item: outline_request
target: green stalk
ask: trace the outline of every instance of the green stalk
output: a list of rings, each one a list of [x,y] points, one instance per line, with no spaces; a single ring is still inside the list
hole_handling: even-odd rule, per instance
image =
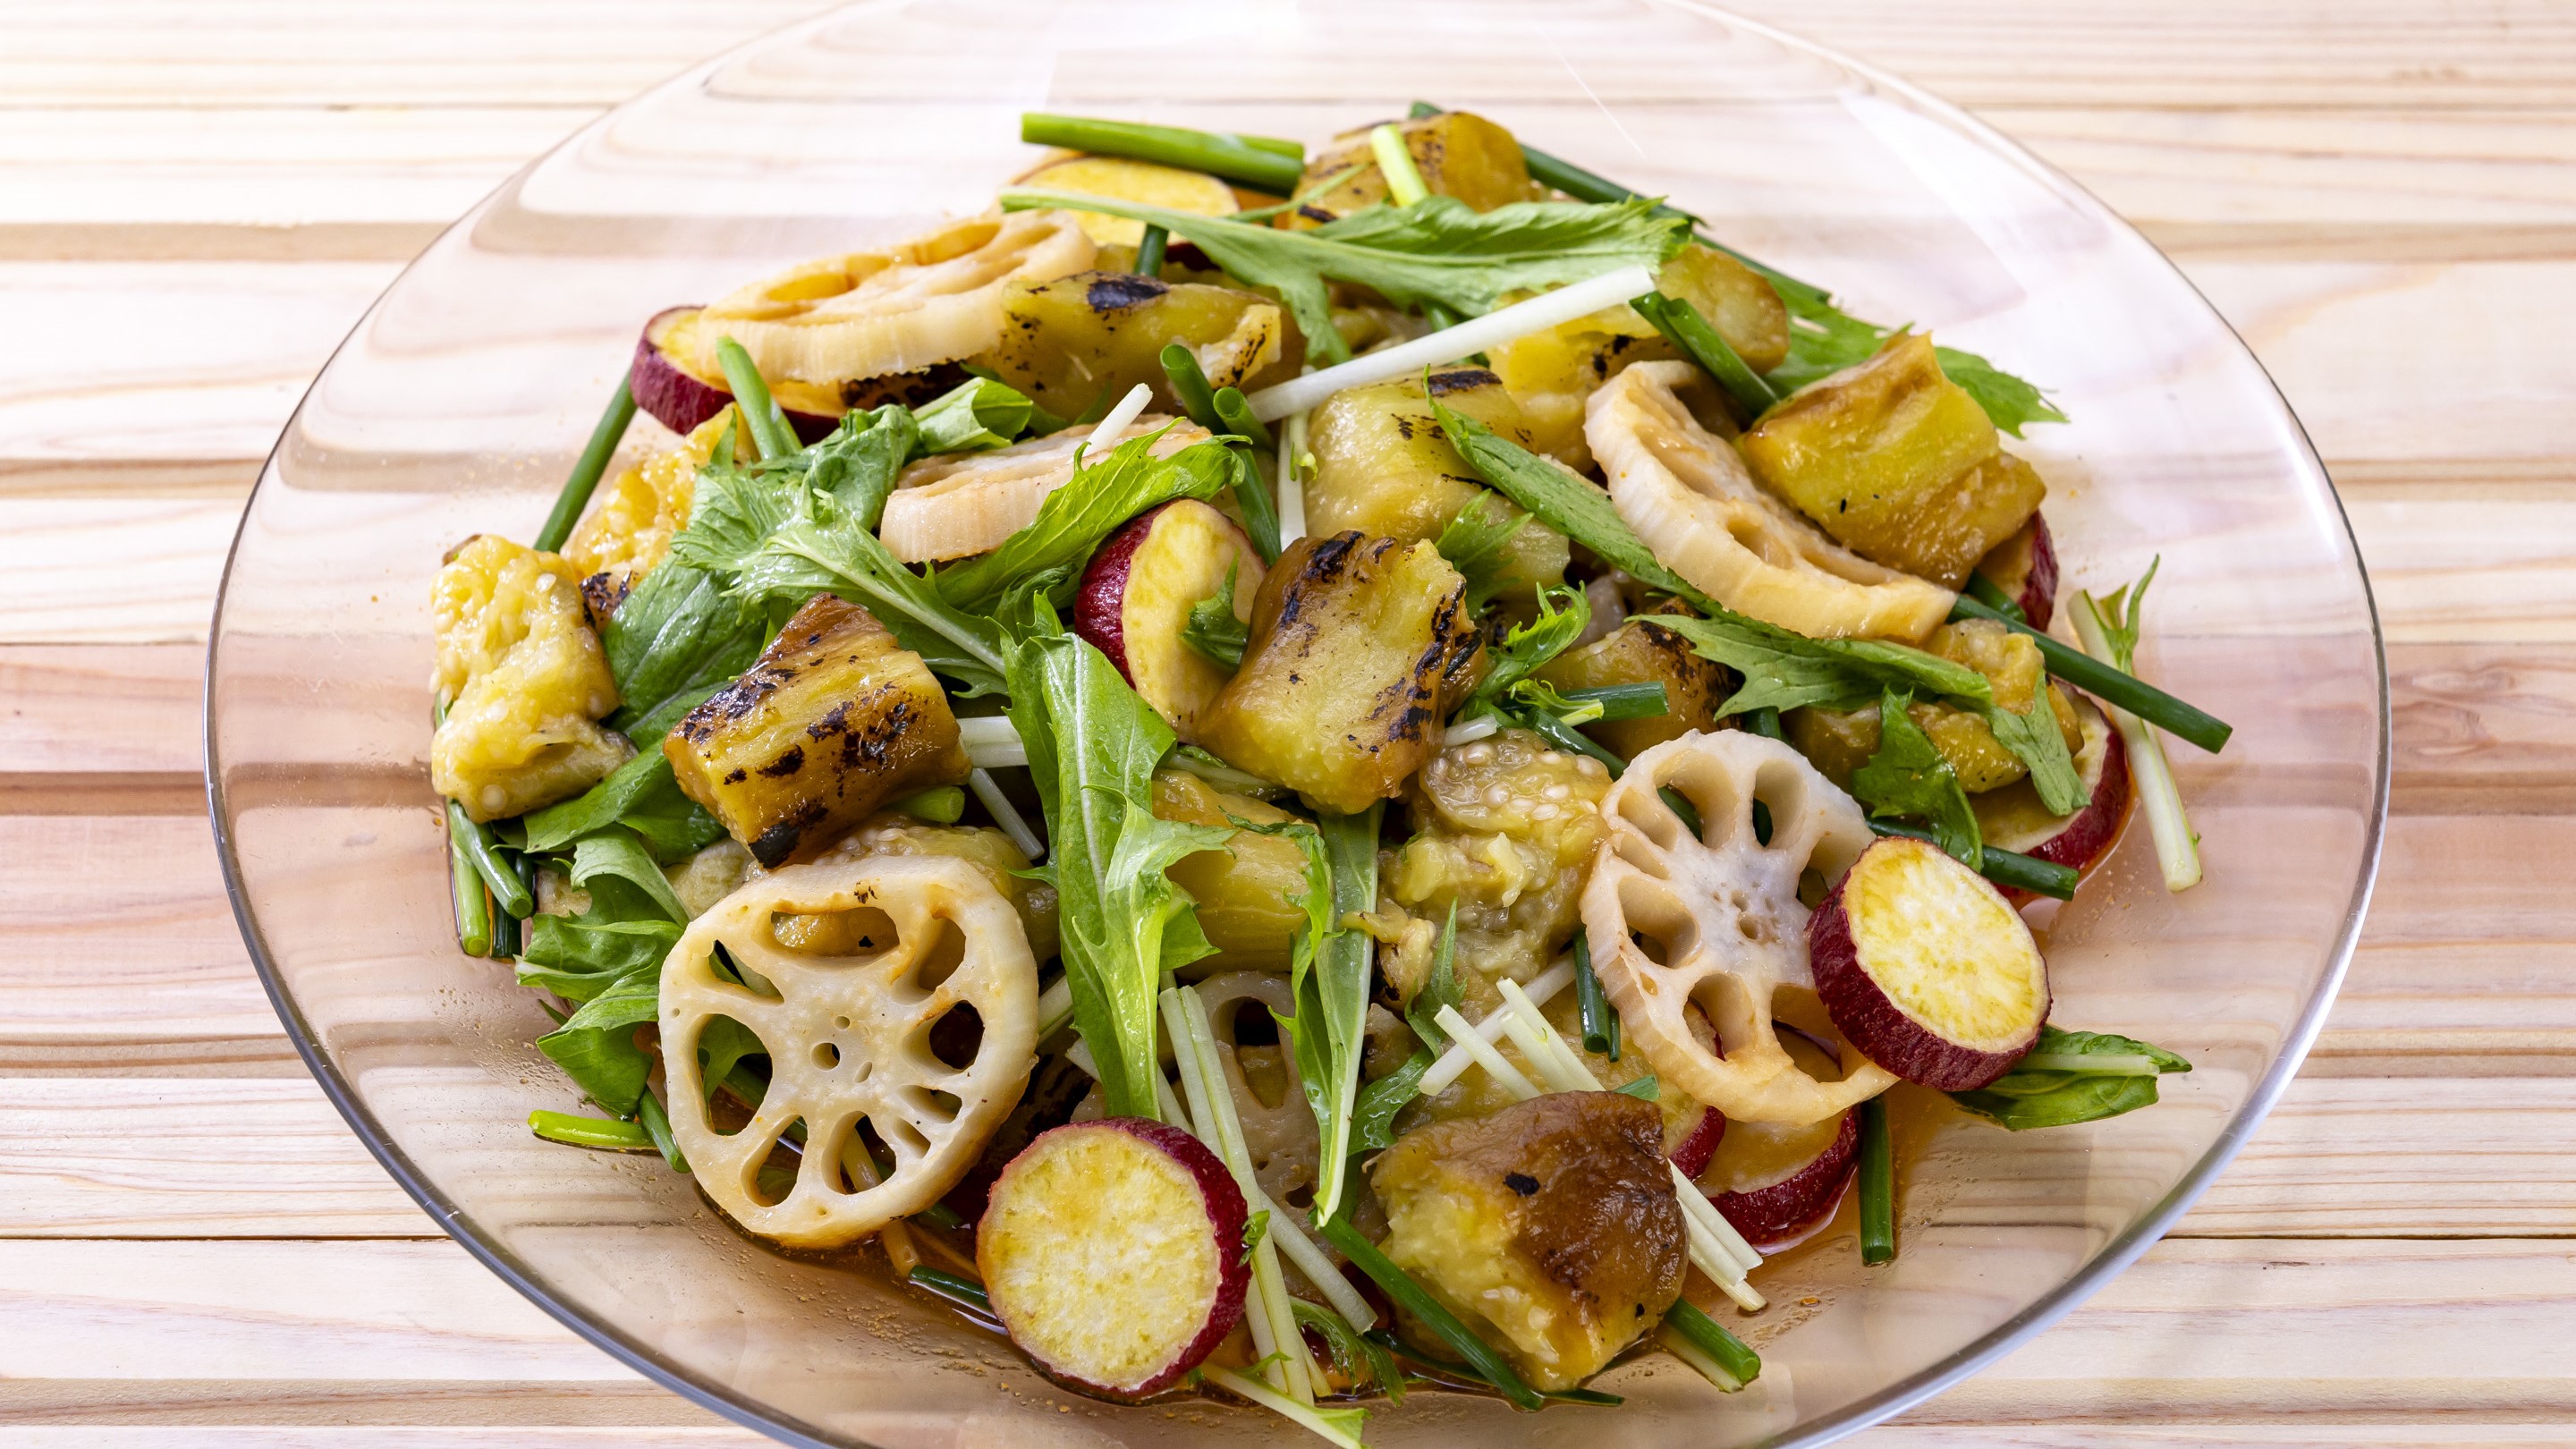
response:
[[[1176,401],[1191,420],[1212,433],[1227,432],[1226,423],[1216,410],[1212,388],[1195,355],[1184,345],[1176,342],[1165,345],[1160,354],[1160,363],[1168,379]]]
[[[1168,242],[1168,232],[1164,227],[1150,225],[1145,228],[1139,243],[1134,264],[1131,269],[1134,274],[1157,278],[1164,265]]]
[[[1518,1408],[1534,1412],[1545,1402],[1503,1359],[1355,1229],[1346,1218],[1336,1217],[1317,1224],[1317,1232],[1374,1282],[1399,1307],[1413,1314]]]
[[[1563,698],[1572,703],[1597,703],[1603,708],[1595,723],[1664,716],[1669,713],[1669,700],[1665,686],[1660,683],[1651,682],[1570,688],[1559,691]]]
[[[2008,597],[1994,580],[1979,572],[1971,572],[1963,591],[2003,616],[2008,622],[2027,625],[2026,615],[2017,602]]]
[[[528,1120],[532,1131],[542,1139],[568,1145],[605,1150],[643,1152],[655,1151],[655,1144],[646,1128],[639,1123],[590,1117],[544,1110],[531,1112]]]
[[[1694,837],[1704,838],[1705,832],[1704,821],[1690,801],[1676,790],[1668,786],[1659,788],[1658,797]]]
[[[1620,1019],[1609,1002],[1593,965],[1586,935],[1578,928],[1573,941],[1574,964],[1583,1046],[1586,1051],[1604,1056],[1613,1063],[1619,1061],[1621,1053]]]
[[[1894,1217],[1892,1148],[1883,1099],[1874,1098],[1862,1104],[1862,1125],[1858,1174],[1860,1234],[1864,1264],[1877,1265],[1892,1261],[1897,1251]]]
[[[950,785],[935,787],[891,802],[886,808],[934,824],[953,825],[962,817],[965,796],[962,787]]]
[[[459,839],[451,814],[449,834],[451,861],[451,891],[458,941],[461,949],[469,956],[488,957],[492,946],[492,909],[490,900],[467,845]]]
[[[934,1202],[931,1206],[912,1216],[929,1223],[933,1226],[948,1230],[957,1230],[967,1226],[965,1220],[954,1210],[942,1203]]]
[[[1777,708],[1767,706],[1751,711],[1743,717],[1743,726],[1751,732],[1769,739],[1786,742],[1780,712]]]
[[[628,379],[622,375],[616,390],[532,545],[538,552],[554,552],[563,547],[638,411]]]
[[[1304,169],[1302,144],[1289,140],[1028,111],[1021,117],[1021,138],[1025,143],[1056,146],[1096,155],[1127,158],[1204,172],[1251,188],[1283,196],[1292,194]]]
[[[447,806],[451,843],[465,852],[476,873],[503,911],[522,920],[534,912],[533,896],[514,865],[507,861],[488,827],[473,822],[461,804],[449,799]]]
[[[2013,887],[2061,900],[2071,899],[2080,880],[2080,873],[2074,868],[1990,846],[1983,847],[1980,874],[1998,885]],[[1899,836],[1939,844],[1931,832],[1914,826],[1874,819],[1869,822],[1873,831],[1882,836]]]
[[[719,363],[751,433],[755,449],[761,459],[783,458],[800,450],[801,445],[746,350],[728,336],[719,339],[717,350]]]
[[[1238,387],[1229,386],[1215,391],[1212,396],[1212,408],[1223,425],[1218,431],[1234,433],[1250,440],[1253,446],[1266,450],[1275,449],[1276,443],[1267,426],[1255,417],[1245,396]]]
[[[1590,757],[1602,763],[1612,778],[1618,778],[1624,773],[1627,761],[1574,728],[1566,725],[1544,709],[1530,709],[1508,722],[1524,724],[1561,750]]]
[[[661,1100],[648,1088],[638,1101],[638,1119],[656,1150],[661,1153],[674,1172],[686,1175],[692,1171],[677,1144]]]
[[[1723,1326],[1685,1299],[1676,1302],[1663,1318],[1664,1326],[1715,1362],[1740,1384],[1748,1384],[1759,1376],[1762,1361],[1755,1352]]]
[[[520,919],[499,908],[497,901],[491,914],[492,926],[492,937],[489,955],[494,960],[514,960],[521,954],[522,948]]]
[[[1399,207],[1412,205],[1428,196],[1429,190],[1399,129],[1394,124],[1381,124],[1370,131],[1370,147],[1386,182],[1390,203]]]
[[[1656,292],[1632,301],[1630,306],[1723,387],[1748,419],[1756,418],[1779,401],[1780,394],[1745,362],[1690,301]]]
[[[2232,734],[2232,726],[2171,695],[1964,594],[1956,600],[1950,619],[1983,618],[1997,621],[2034,640],[2045,659],[2050,674],[2214,754],[2222,750]]]
[[[915,1266],[909,1274],[910,1281],[938,1295],[988,1315],[993,1312],[984,1286],[971,1279],[926,1266]]]

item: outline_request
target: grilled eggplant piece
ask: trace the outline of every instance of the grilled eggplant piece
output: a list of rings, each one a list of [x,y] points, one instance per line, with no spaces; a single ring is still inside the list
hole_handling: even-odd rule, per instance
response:
[[[2043,659],[2034,643],[1996,621],[1971,619],[1937,628],[1921,645],[1926,651],[1968,667],[1986,677],[1996,702],[2019,713],[2029,710],[2045,677]],[[2026,777],[2028,767],[1998,741],[1982,716],[1942,701],[1919,701],[1907,707],[1909,716],[1925,733],[1970,793],[2000,789]],[[1847,788],[1849,779],[1879,748],[1880,737],[1879,705],[1869,705],[1852,712],[1835,712],[1812,707],[1790,711],[1784,718],[1789,740],[1828,778]],[[2071,754],[2085,748],[2079,717],[2060,687],[2048,686],[2048,702]]]
[[[1140,382],[1151,387],[1156,410],[1180,413],[1159,359],[1162,348],[1176,341],[1192,350],[1214,389],[1233,385],[1248,392],[1295,376],[1305,353],[1304,338],[1281,305],[1255,292],[1204,283],[1173,283],[1125,272],[1086,271],[1015,291],[1005,302],[1001,340],[979,362],[1059,416],[1078,416],[1105,390],[1113,400]]]
[[[800,609],[751,669],[688,714],[663,742],[683,792],[711,812],[767,868],[812,857],[886,801],[965,779],[970,770],[946,696],[919,656],[903,648],[865,609],[823,593]]]
[[[1680,1295],[1686,1259],[1685,1223],[1664,1158],[1662,1117],[1654,1105],[1613,1092],[1545,1094],[1480,1119],[1426,1125],[1398,1140],[1378,1159],[1370,1178],[1387,1214],[1386,1254],[1508,1358],[1532,1386],[1548,1392],[1574,1388],[1661,1319]]]
[[[1662,715],[1582,725],[1583,732],[1623,759],[1694,730],[1709,730],[1718,727],[1717,707],[1732,692],[1729,671],[1699,655],[1673,631],[1632,619],[1604,637],[1566,652],[1536,672],[1538,679],[1564,689],[1647,683],[1664,685],[1668,712]],[[1676,600],[1669,608],[1687,611]]]
[[[1429,192],[1457,198],[1479,213],[1512,202],[1538,199],[1544,192],[1532,182],[1519,144],[1507,129],[1474,113],[1454,111],[1395,123]],[[1388,186],[1370,148],[1370,127],[1344,133],[1308,161],[1297,187],[1302,203],[1273,224],[1290,229],[1313,227],[1390,200]]]
[[[476,822],[510,817],[580,794],[632,756],[626,740],[594,723],[618,706],[618,691],[587,617],[577,568],[559,555],[537,552],[494,535],[480,535],[458,548],[434,580],[437,688],[452,700],[431,747],[432,784],[438,793],[460,802]]]
[[[1196,901],[1197,920],[1219,955],[1192,970],[1248,969],[1285,972],[1290,968],[1291,946],[1305,926],[1305,912],[1292,901],[1308,888],[1304,852],[1288,838],[1237,828],[1224,848],[1191,854],[1169,866],[1168,875]],[[1197,776],[1166,770],[1153,777],[1153,812],[1163,820],[1229,828],[1237,819],[1264,826],[1296,818],[1267,802],[1219,791]]]
[[[1479,647],[1464,605],[1464,581],[1428,542],[1412,544],[1350,532],[1298,540],[1270,569],[1256,599],[1248,644],[1240,670],[1199,720],[1203,745],[1240,768],[1298,790],[1314,808],[1352,814],[1394,796],[1435,749],[1443,719]]]
[[[1305,491],[1309,525],[1318,534],[1350,529],[1405,542],[1436,539],[1447,524],[1485,493],[1474,472],[1448,443],[1427,403],[1422,379],[1410,379],[1337,392],[1315,412],[1308,437],[1317,472]],[[1518,407],[1493,373],[1479,368],[1451,368],[1428,376],[1430,396],[1526,448],[1535,444]],[[1565,537],[1533,520],[1519,529],[1506,546],[1502,583],[1510,591],[1561,581],[1570,551]]]
[[[2047,490],[2032,466],[2001,449],[1995,429],[1975,399],[1943,374],[1929,338],[1909,333],[1891,338],[1873,358],[1810,385],[1774,408],[1742,437],[1741,452],[1758,480],[1801,510],[1835,540],[1864,558],[1956,589],[1983,556],[2017,532],[2038,508]]]

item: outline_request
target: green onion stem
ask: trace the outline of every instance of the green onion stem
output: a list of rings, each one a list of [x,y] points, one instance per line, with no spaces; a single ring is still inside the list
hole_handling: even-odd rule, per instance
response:
[[[1529,709],[1510,722],[1524,724],[1561,750],[1590,757],[1602,763],[1612,778],[1619,778],[1627,767],[1625,758],[1611,751],[1543,709]]]
[[[1255,447],[1266,450],[1275,450],[1276,443],[1267,426],[1255,417],[1245,396],[1238,387],[1229,386],[1215,391],[1212,396],[1212,409],[1223,425],[1221,430],[1248,438]]]
[[[756,451],[762,459],[784,458],[800,450],[801,445],[747,351],[729,336],[720,338],[717,347],[718,361],[749,428]]]
[[[1615,1064],[1621,1057],[1620,1019],[1608,1000],[1593,965],[1586,935],[1579,928],[1573,940],[1574,969],[1584,1050],[1603,1056]]]
[[[691,1170],[678,1146],[662,1103],[649,1087],[638,1101],[638,1119],[656,1150],[661,1153],[674,1172],[686,1175]]]
[[[1283,196],[1293,193],[1304,168],[1302,144],[1289,140],[1029,111],[1021,117],[1021,138],[1024,143],[1056,146],[1097,155],[1128,158],[1204,172],[1255,189]]]
[[[488,957],[492,946],[492,905],[467,848],[459,842],[451,825],[451,888],[458,943],[466,955],[477,957]]]
[[[2214,754],[2222,750],[2232,734],[2232,726],[2187,703],[1967,595],[1957,598],[1950,619],[1983,618],[2000,622],[2035,641],[2046,662],[2050,674]]]
[[[1630,306],[1723,388],[1748,420],[1758,417],[1779,401],[1780,394],[1741,358],[1723,336],[1700,314],[1692,302],[1657,292],[1632,300]]]
[[[500,908],[497,900],[491,913],[492,935],[489,957],[496,960],[515,960],[522,952],[521,920]]]
[[[1743,718],[1743,726],[1751,732],[1772,740],[1786,742],[1780,712],[1777,708],[1767,706],[1748,712]]]
[[[564,1144],[605,1150],[651,1152],[656,1148],[648,1130],[639,1123],[583,1116],[545,1110],[532,1111],[527,1121],[533,1132],[542,1139]]]
[[[1762,1363],[1757,1353],[1723,1326],[1685,1299],[1676,1302],[1664,1317],[1664,1325],[1713,1360],[1740,1383],[1750,1383],[1759,1376]]]
[[[948,1230],[957,1230],[967,1226],[965,1220],[953,1209],[942,1203],[934,1202],[931,1206],[914,1215],[936,1227]]]
[[[1212,388],[1196,357],[1187,346],[1176,342],[1165,345],[1160,354],[1160,361],[1176,401],[1191,420],[1212,433],[1227,431],[1225,423],[1216,410]]]
[[[474,823],[461,803],[449,799],[447,807],[451,843],[465,852],[476,872],[502,910],[513,917],[523,919],[534,912],[533,895],[515,866],[504,855],[488,826]]]
[[[1370,147],[1386,183],[1389,202],[1399,207],[1412,205],[1428,196],[1429,190],[1400,129],[1392,123],[1375,126],[1370,133]]]
[[[1891,1261],[1896,1255],[1892,1147],[1884,1101],[1875,1097],[1861,1105],[1862,1121],[1858,1175],[1860,1236],[1864,1264],[1877,1265]]]
[[[1997,885],[2008,886],[2061,900],[2071,899],[2080,881],[2080,872],[2071,867],[1987,845],[1981,850],[1980,874]],[[1940,843],[1931,831],[1914,826],[1874,819],[1869,822],[1873,831],[1882,836],[1899,836],[1936,844]]]
[[[1669,699],[1665,686],[1659,682],[1635,683],[1570,688],[1559,691],[1563,698],[1572,703],[1597,703],[1603,708],[1595,723],[1664,716],[1670,712]]]
[[[1440,1337],[1486,1380],[1520,1409],[1535,1411],[1545,1402],[1504,1360],[1341,1216],[1318,1223],[1316,1231],[1364,1273],[1401,1308],[1409,1312]]]
[[[1703,819],[1689,800],[1672,787],[1666,786],[1658,789],[1659,798],[1693,836],[1704,838],[1705,830]]]
[[[538,552],[555,552],[563,547],[638,411],[628,378],[622,376],[615,392],[532,545]]]
[[[932,788],[891,802],[887,808],[930,823],[945,825],[955,824],[962,816],[966,794],[961,786],[947,785]]]
[[[982,1284],[965,1277],[926,1266],[915,1266],[908,1276],[912,1282],[942,1296],[987,1314],[992,1312],[989,1298]]]
[[[1994,580],[1980,572],[1971,572],[1963,591],[2003,616],[2009,623],[2028,624],[2027,616],[2017,602],[2008,597]]]
[[[1158,277],[1164,265],[1168,242],[1168,231],[1163,227],[1150,225],[1145,227],[1138,246],[1132,270],[1135,274],[1151,277]]]

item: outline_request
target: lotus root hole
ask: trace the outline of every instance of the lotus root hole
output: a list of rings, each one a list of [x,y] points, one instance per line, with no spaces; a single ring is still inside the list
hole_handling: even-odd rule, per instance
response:
[[[927,1046],[932,1055],[951,1070],[962,1071],[972,1065],[982,1044],[984,1029],[982,1017],[971,1003],[961,1002],[946,1011],[931,1024],[926,1035]]]
[[[872,957],[894,950],[901,944],[900,932],[890,915],[875,906],[863,905],[847,909],[816,913],[772,912],[769,931],[777,946],[799,955],[817,957]]]
[[[803,1119],[790,1122],[752,1175],[749,1197],[761,1207],[776,1207],[793,1193],[801,1157],[790,1144],[792,1135],[804,1127]]]
[[[828,1042],[818,1042],[813,1046],[812,1053],[816,1066],[827,1071],[837,1069],[841,1061],[841,1052],[836,1044]]]

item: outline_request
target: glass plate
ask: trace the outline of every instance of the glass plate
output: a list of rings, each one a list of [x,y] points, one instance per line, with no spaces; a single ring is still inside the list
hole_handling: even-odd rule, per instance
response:
[[[1518,1415],[1496,1402],[1427,1393],[1373,1419],[1372,1443],[1812,1444],[1896,1412],[2034,1335],[2150,1245],[2229,1160],[2297,1067],[2353,947],[2379,850],[2388,765],[2385,680],[2367,582],[2333,491],[2294,419],[2240,341],[2156,250],[2076,186],[1962,113],[1859,65],[1712,9],[1621,0],[1391,4],[1378,0],[1053,4],[968,0],[858,6],[775,34],[623,105],[511,180],[429,248],[363,319],[294,414],[249,505],[227,573],[211,649],[207,740],[212,808],[240,925],[284,1021],[320,1082],[385,1166],[470,1252],[573,1329],[686,1396],[786,1439],[827,1445],[1256,1443],[1301,1437],[1268,1413],[1210,1403],[1123,1410],[1055,1390],[1003,1344],[849,1266],[781,1257],[740,1236],[659,1160],[549,1146],[523,1126],[531,1108],[578,1109],[574,1093],[531,1044],[549,1023],[504,967],[454,949],[441,829],[426,782],[431,577],[445,549],[479,529],[530,538],[653,311],[711,297],[788,261],[893,239],[980,207],[1036,154],[1015,139],[1024,107],[1321,139],[1424,98],[1485,113],[1541,146],[1694,210],[1727,242],[1837,291],[1858,315],[1921,326],[2046,384],[2074,421],[2032,435],[2070,585],[2109,587],[2161,557],[2145,671],[2238,726],[2223,758],[2173,746],[2209,866],[2205,885],[2168,896],[2140,827],[2049,935],[2059,1021],[2163,1042],[2198,1064],[2155,1108],[2096,1125],[2016,1135],[1950,1116],[1912,1145],[1897,1262],[1864,1271],[1845,1223],[1763,1281],[1776,1307],[1735,1325],[1765,1356],[1760,1381],[1729,1397],[1660,1357],[1606,1375],[1627,1406]],[[630,458],[663,438],[639,421]]]

